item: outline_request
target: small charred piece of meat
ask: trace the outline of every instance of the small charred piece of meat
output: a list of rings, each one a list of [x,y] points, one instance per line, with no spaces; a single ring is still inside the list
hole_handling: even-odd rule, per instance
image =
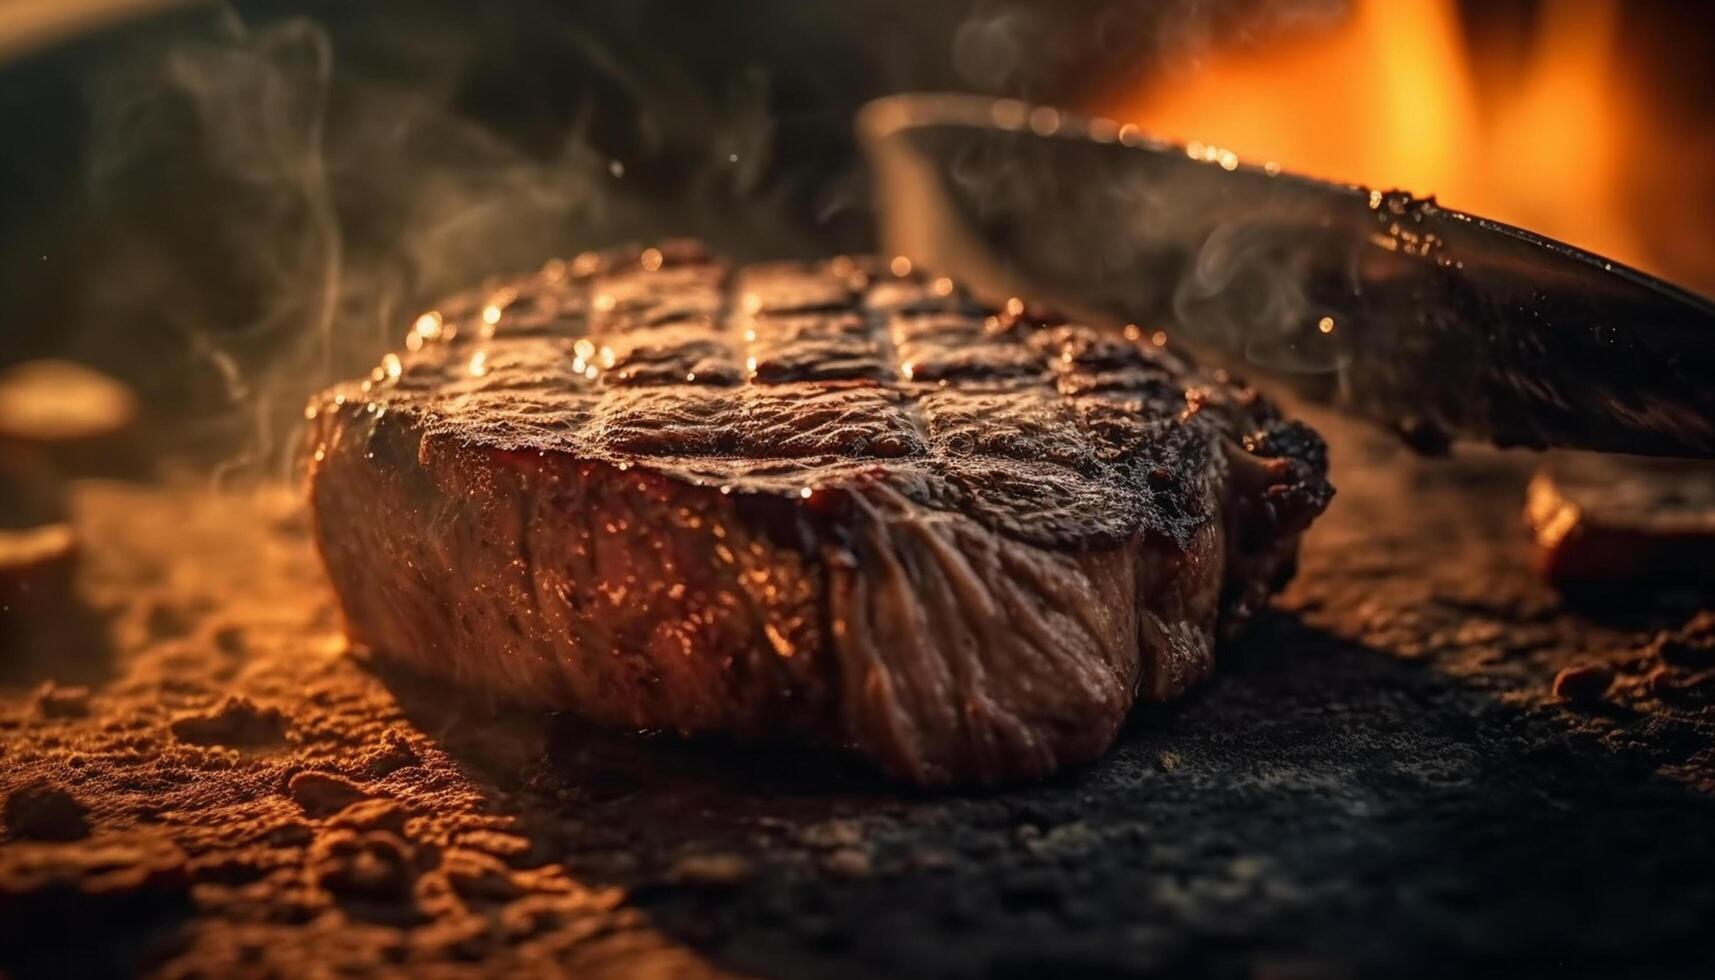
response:
[[[1618,582],[1642,584],[1715,583],[1715,465],[1706,462],[1561,453],[1550,458],[1535,474],[1528,488],[1526,516],[1539,546],[1539,564],[1546,578],[1559,585],[1573,587]]]
[[[0,640],[6,649],[2,661],[17,653],[21,642],[16,631],[29,624],[60,619],[74,591],[74,575],[78,550],[76,535],[70,521],[66,483],[50,466],[27,454],[10,454],[0,447]]]
[[[69,523],[48,523],[37,526],[9,527],[0,524],[0,674],[19,676],[44,665],[62,671],[73,665],[77,653],[86,648],[72,642],[86,622],[77,600],[76,581],[78,542]]]
[[[75,537],[70,526],[63,522],[19,529],[0,527],[0,623],[25,614],[39,607],[57,610],[72,591],[72,578],[77,550]]]
[[[63,473],[112,473],[135,463],[129,440],[139,415],[135,397],[126,385],[93,369],[69,361],[43,360],[21,363],[0,371],[0,467],[50,468]]]
[[[843,747],[914,783],[993,782],[1041,775],[1102,753],[1136,699],[1170,699],[1210,673],[1216,632],[1236,625],[1291,573],[1298,535],[1330,500],[1322,440],[1256,396],[1139,337],[1009,308],[984,309],[948,280],[897,274],[866,258],[734,268],[685,243],[639,252],[590,254],[477,296],[456,299],[417,320],[402,355],[388,355],[368,380],[328,390],[309,407],[310,490],[319,545],[355,642],[467,685],[621,726],[804,739]]]

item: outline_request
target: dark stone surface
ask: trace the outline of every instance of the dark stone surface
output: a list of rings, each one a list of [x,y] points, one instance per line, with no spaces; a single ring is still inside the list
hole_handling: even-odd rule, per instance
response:
[[[86,841],[0,841],[1,967],[25,976],[142,969],[173,975],[431,972],[440,975],[943,977],[1700,977],[1715,974],[1715,675],[1707,660],[1711,597],[1662,589],[1574,608],[1537,579],[1519,512],[1532,457],[1470,451],[1428,462],[1337,419],[1313,418],[1331,439],[1339,498],[1307,542],[1299,579],[1244,639],[1223,648],[1215,679],[1175,706],[1141,709],[1104,759],[1047,782],[983,794],[913,793],[822,753],[591,731],[575,722],[472,701],[448,685],[383,670],[338,650],[335,617],[297,504],[276,490],[245,497],[192,488],[80,487],[75,518],[93,542],[83,590],[109,621],[113,675],[90,684],[86,715],[43,714],[37,684],[0,689],[0,795],[44,782],[71,787],[89,814]],[[185,741],[174,723],[218,713],[235,697],[278,716],[280,739]],[[366,798],[329,817],[293,800],[310,772],[350,784]],[[1562,670],[1592,665],[1613,675],[1604,691],[1567,700],[1553,691]],[[186,630],[162,638],[149,625],[161,602],[183,610]],[[44,933],[34,909],[64,909]],[[171,913],[139,919],[134,905]]]
[[[1326,421],[1345,435],[1340,502],[1307,548],[1302,576],[1279,609],[1224,652],[1216,680],[1180,705],[1138,711],[1120,743],[1099,763],[1043,784],[979,796],[904,794],[826,758],[665,738],[615,740],[561,720],[517,798],[541,847],[588,877],[624,883],[660,928],[730,968],[767,975],[822,976],[1700,976],[1715,966],[1706,926],[1715,917],[1715,821],[1708,717],[1623,693],[1634,637],[1680,620],[1693,597],[1644,597],[1624,631],[1602,626],[1560,603],[1531,573],[1517,509],[1531,458],[1471,451],[1455,462],[1417,460],[1377,437]],[[1551,689],[1558,665],[1594,656],[1622,670],[1621,692],[1611,702],[1558,704]],[[755,873],[713,889],[673,883],[670,869],[679,855],[738,854]],[[511,761],[487,764],[481,727],[451,727],[446,746],[497,786],[512,783]],[[831,855],[852,848],[869,856],[869,872],[853,879]]]

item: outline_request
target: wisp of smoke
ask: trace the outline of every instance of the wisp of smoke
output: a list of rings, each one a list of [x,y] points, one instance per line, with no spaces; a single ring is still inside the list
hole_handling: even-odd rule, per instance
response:
[[[718,210],[744,197],[755,239],[779,248],[786,233],[771,224],[761,177],[773,135],[766,76],[754,71],[713,93],[658,78],[630,79],[621,60],[603,56],[590,39],[575,38],[590,63],[609,66],[632,100],[640,144],[658,149],[676,131],[713,158],[696,162],[670,198],[633,192],[628,164],[596,149],[583,111],[562,131],[557,149],[526,151],[452,106],[465,39],[413,36],[412,44],[438,50],[439,84],[388,82],[340,67],[327,29],[301,17],[251,27],[229,9],[197,36],[149,46],[105,74],[91,92],[95,123],[89,173],[93,198],[108,210],[102,275],[92,278],[86,302],[102,344],[137,350],[147,395],[157,404],[178,397],[196,406],[187,441],[222,459],[224,471],[283,462],[307,396],[333,380],[368,370],[382,352],[401,342],[416,305],[584,248],[652,235],[692,233],[719,224]]]
[[[1313,376],[1339,370],[1347,354],[1318,327],[1331,297],[1307,295],[1307,284],[1321,282],[1326,259],[1304,235],[1314,216],[1264,218],[1247,213],[1242,201],[1227,201],[1218,179],[1187,184],[1118,160],[1074,174],[1049,165],[1016,140],[971,141],[944,160],[946,175],[978,220],[1006,224],[1021,215],[1033,216],[1026,229],[1012,231],[1014,247],[1051,282],[1085,284],[1084,295],[1069,300],[1107,301],[1136,315],[1151,310],[1181,336],[1278,370]],[[1347,5],[1339,0],[1180,0],[1150,5],[1111,0],[1083,20],[1090,35],[1059,43],[1094,60],[1105,54],[1151,63],[1167,85],[1175,68],[1195,62],[1217,33],[1229,42],[1250,32],[1269,33],[1336,15]],[[977,87],[1027,93],[1045,69],[1038,40],[1046,31],[1042,7],[1014,0],[984,0],[960,28],[954,44],[954,64]],[[1099,248],[1093,248],[1090,229],[1117,227],[1125,233],[1099,235]]]
[[[325,34],[309,21],[291,20],[264,32],[250,33],[234,15],[225,17],[219,40],[187,42],[165,52],[142,79],[133,71],[110,77],[106,98],[96,99],[96,137],[90,171],[98,194],[172,140],[193,134],[198,158],[235,191],[232,227],[212,230],[229,256],[240,260],[257,293],[266,299],[247,323],[204,323],[195,304],[172,302],[166,283],[177,271],[138,256],[147,243],[135,240],[96,287],[100,296],[124,303],[133,293],[168,300],[160,310],[182,332],[189,352],[213,367],[232,404],[252,406],[256,413],[254,452],[269,455],[279,431],[267,421],[281,392],[272,378],[257,373],[245,353],[263,351],[301,376],[304,369],[325,376],[333,367],[335,319],[341,286],[341,232],[331,199],[322,149],[331,73],[331,53]],[[218,282],[220,249],[211,249],[203,282]]]

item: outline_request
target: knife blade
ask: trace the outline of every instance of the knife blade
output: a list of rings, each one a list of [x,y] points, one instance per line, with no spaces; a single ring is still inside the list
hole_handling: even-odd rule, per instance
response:
[[[858,117],[859,138],[872,162],[883,245],[995,297],[1030,292],[1078,314],[1143,325],[1225,367],[1273,381],[1396,429],[1421,450],[1442,451],[1454,437],[1535,448],[1564,447],[1649,455],[1715,457],[1715,303],[1634,269],[1558,241],[1405,194],[1327,182],[1241,161],[1219,148],[1151,139],[1132,127],[1014,101],[967,95],[905,94],[872,102]]]

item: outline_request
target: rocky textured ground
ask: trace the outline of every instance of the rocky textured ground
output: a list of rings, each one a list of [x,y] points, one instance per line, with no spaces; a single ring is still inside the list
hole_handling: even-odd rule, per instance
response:
[[[81,484],[72,519],[83,542],[79,605],[8,619],[0,676],[0,970],[19,977],[142,972],[163,976],[295,975],[390,969],[414,975],[773,976],[1707,976],[1715,965],[1715,617],[1709,596],[1656,592],[1570,607],[1537,579],[1519,514],[1530,458],[1475,452],[1451,461],[1419,461],[1335,419],[1314,420],[1333,436],[1339,499],[1308,541],[1300,579],[1243,642],[1223,650],[1217,679],[1180,705],[1141,710],[1104,760],[1046,783],[982,795],[905,793],[835,759],[781,749],[591,732],[570,721],[473,701],[346,651],[295,494],[283,488],[217,491],[198,485]]]

